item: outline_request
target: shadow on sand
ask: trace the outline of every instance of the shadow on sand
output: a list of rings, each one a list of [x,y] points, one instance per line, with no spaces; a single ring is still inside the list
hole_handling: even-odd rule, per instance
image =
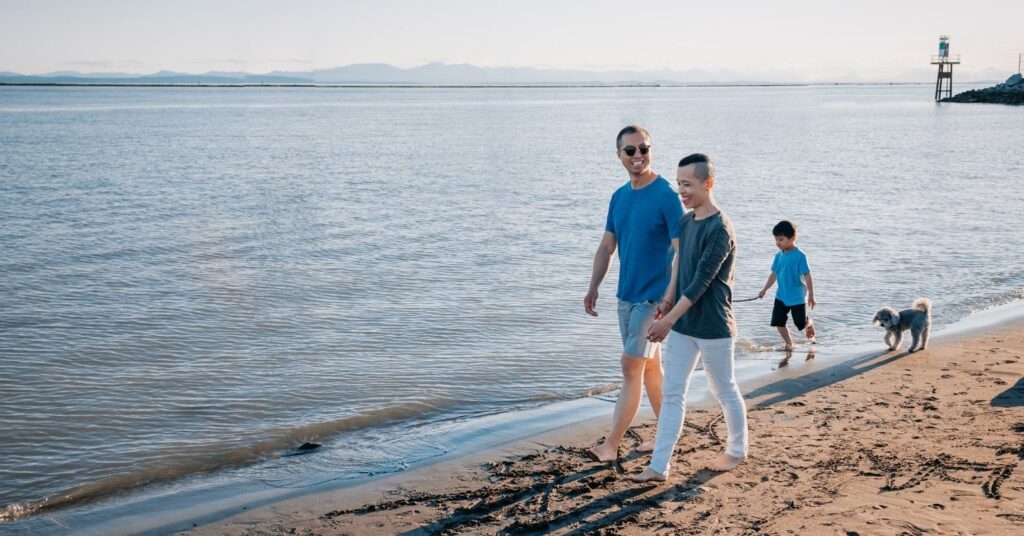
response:
[[[1024,378],[1020,378],[1017,383],[1005,391],[994,397],[990,404],[994,407],[1001,407],[1008,408],[1024,406]]]
[[[908,352],[893,353],[886,351],[880,351],[857,356],[840,362],[821,370],[804,375],[781,379],[772,383],[759,387],[747,393],[744,397],[752,407],[762,408],[783,402],[828,385],[834,384],[896,361],[908,355]],[[789,361],[787,356],[783,363]]]
[[[436,507],[446,505],[455,506],[446,516],[432,523],[401,533],[405,536],[449,533],[465,530],[502,534],[541,534],[568,529],[567,535],[593,534],[624,523],[638,529],[649,528],[636,519],[641,512],[650,508],[662,508],[665,502],[682,503],[705,492],[703,486],[721,473],[701,469],[685,482],[674,484],[659,483],[635,484],[623,478],[621,464],[599,464],[557,476],[551,475],[550,467],[543,467],[563,456],[532,455],[529,467],[515,467],[521,460],[494,465],[511,468],[516,480],[531,479],[531,484],[517,485],[511,480],[497,482],[480,490],[452,494],[424,496],[398,501],[394,505],[383,503],[353,511],[335,512],[327,516],[369,513],[413,504]],[[567,455],[589,465],[593,463],[585,460],[582,449],[554,449],[558,453]],[[548,509],[555,499],[563,503],[568,498],[577,498],[571,508]],[[621,461],[632,461],[641,455],[634,453]],[[529,477],[516,469],[532,471]]]

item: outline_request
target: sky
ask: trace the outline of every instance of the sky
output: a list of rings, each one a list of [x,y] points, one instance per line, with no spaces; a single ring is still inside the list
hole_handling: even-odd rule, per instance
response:
[[[148,73],[164,70],[192,73],[215,71],[304,71],[362,63],[386,63],[404,68],[435,62],[496,67],[523,67],[610,70],[698,69],[750,73],[789,73],[795,78],[826,80],[841,73],[855,72],[879,79],[916,69],[928,68],[929,55],[937,53],[938,34],[950,34],[952,54],[962,54],[964,69],[994,68],[1009,73],[1017,71],[1018,54],[1024,51],[1024,0],[929,1],[909,0],[827,0],[717,1],[653,0],[640,2],[593,0],[335,0],[178,0],[172,1],[140,0],[0,0],[0,71],[39,74],[62,71]]]

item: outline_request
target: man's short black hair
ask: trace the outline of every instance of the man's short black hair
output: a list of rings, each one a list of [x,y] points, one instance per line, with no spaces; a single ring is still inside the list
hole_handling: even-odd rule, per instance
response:
[[[796,234],[796,226],[788,220],[783,220],[774,226],[772,231],[774,236],[783,236],[789,239],[793,238]]]
[[[694,168],[694,176],[705,184],[709,178],[715,178],[714,164],[708,155],[701,153],[695,153],[685,157],[679,161],[678,167],[681,168],[692,164],[696,164]]]
[[[651,137],[648,131],[639,125],[634,124],[624,127],[618,134],[616,140],[616,149],[621,151],[622,145],[622,140],[624,136],[637,133],[641,133],[649,143],[651,141]]]

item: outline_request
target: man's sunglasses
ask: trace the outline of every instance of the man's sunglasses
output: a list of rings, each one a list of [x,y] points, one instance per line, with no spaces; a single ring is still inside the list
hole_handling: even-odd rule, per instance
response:
[[[641,144],[638,146],[627,145],[621,149],[630,157],[634,156],[638,148],[642,156],[643,155],[647,155],[649,152],[651,147],[645,144]]]

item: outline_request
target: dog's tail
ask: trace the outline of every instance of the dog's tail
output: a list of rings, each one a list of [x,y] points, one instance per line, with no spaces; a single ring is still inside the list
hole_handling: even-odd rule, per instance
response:
[[[915,300],[913,304],[913,308],[930,314],[932,304],[930,300],[922,297]]]

